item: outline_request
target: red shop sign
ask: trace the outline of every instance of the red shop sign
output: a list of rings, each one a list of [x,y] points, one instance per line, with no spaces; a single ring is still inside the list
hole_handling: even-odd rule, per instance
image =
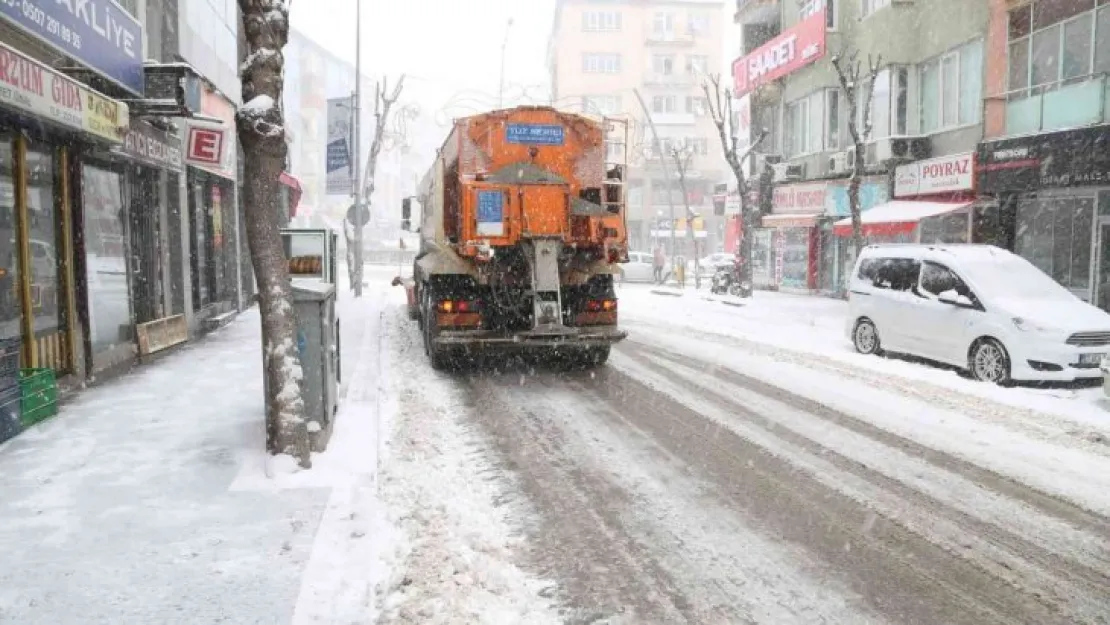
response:
[[[207,128],[196,126],[190,126],[188,131],[186,160],[202,164],[219,166],[222,162],[224,137],[225,133],[223,129]]]
[[[732,69],[734,82],[735,96],[738,98],[765,84],[790,74],[822,58],[826,52],[826,22],[825,11],[821,10],[788,29],[750,54],[734,61]]]

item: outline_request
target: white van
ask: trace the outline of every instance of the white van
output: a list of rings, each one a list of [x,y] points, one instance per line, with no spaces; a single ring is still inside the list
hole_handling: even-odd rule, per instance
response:
[[[917,356],[967,369],[976,379],[1002,384],[1012,381],[1067,381],[1101,377],[1100,362],[1110,350],[1110,314],[1082,301],[1023,258],[997,247],[982,245],[875,245],[864,248],[850,277],[848,333],[858,352],[875,355],[885,350]]]

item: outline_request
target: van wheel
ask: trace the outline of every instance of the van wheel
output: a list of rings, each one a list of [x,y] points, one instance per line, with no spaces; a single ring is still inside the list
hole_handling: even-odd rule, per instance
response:
[[[968,368],[974,379],[999,385],[1008,385],[1011,381],[1011,362],[1007,351],[1000,342],[992,338],[984,338],[977,341],[970,350]]]
[[[869,355],[881,355],[882,352],[881,345],[877,329],[871,320],[864,318],[858,320],[853,332],[853,341],[856,351],[862,354]]]

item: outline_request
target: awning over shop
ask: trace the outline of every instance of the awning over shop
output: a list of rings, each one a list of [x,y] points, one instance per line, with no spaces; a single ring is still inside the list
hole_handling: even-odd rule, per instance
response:
[[[905,234],[913,231],[921,220],[955,212],[971,206],[972,202],[935,202],[894,200],[874,207],[861,213],[864,236]],[[852,222],[850,217],[837,221],[834,225],[834,233],[839,236],[850,236],[852,232]]]
[[[811,228],[817,226],[817,221],[820,215],[816,214],[808,215],[796,215],[788,214],[776,215],[775,214],[762,216],[762,228]]]
[[[289,202],[288,209],[290,219],[296,215],[296,210],[303,192],[301,183],[296,177],[286,172],[282,172],[279,177],[279,182],[289,188]]]

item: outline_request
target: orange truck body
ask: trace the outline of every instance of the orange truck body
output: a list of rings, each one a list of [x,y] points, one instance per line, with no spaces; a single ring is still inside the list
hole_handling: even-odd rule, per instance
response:
[[[607,358],[609,347],[627,335],[617,327],[617,303],[613,277],[628,258],[624,189],[627,128],[625,122],[562,112],[550,107],[527,106],[489,112],[457,119],[416,193],[422,212],[420,224],[421,243],[409,288],[410,314],[422,321],[426,350],[435,367],[450,353],[495,347],[551,348],[580,355],[597,364]],[[412,200],[402,206],[402,221],[409,224]]]

